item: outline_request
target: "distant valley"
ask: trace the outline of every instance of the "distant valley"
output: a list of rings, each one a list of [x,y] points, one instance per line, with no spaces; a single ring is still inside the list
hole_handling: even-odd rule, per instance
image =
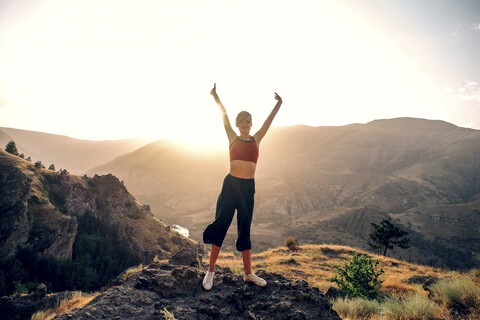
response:
[[[480,131],[458,127],[446,122],[411,118],[399,118],[337,127],[313,127],[301,126],[272,128],[261,145],[256,181],[256,206],[252,230],[254,245],[258,250],[281,245],[286,236],[292,235],[302,243],[326,243],[345,244],[367,249],[368,234],[371,230],[371,223],[387,217],[409,232],[413,248],[403,251],[393,250],[391,255],[415,262],[457,268],[469,268],[474,262],[473,254],[480,252],[480,140]],[[130,192],[141,202],[150,205],[155,216],[168,224],[177,224],[188,228],[192,239],[199,241],[204,228],[213,218],[216,201],[223,178],[228,171],[228,146],[216,153],[203,154],[182,148],[169,141],[160,140],[119,156],[115,159],[87,171],[87,175],[112,173],[124,182]],[[224,244],[231,249],[237,232],[233,225]]]

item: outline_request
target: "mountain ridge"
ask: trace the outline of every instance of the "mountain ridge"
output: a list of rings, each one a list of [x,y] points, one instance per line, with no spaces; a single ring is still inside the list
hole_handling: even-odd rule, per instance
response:
[[[41,161],[48,166],[53,163],[58,168],[63,168],[75,174],[84,174],[90,168],[96,166],[113,159],[117,156],[136,149],[146,144],[148,140],[141,138],[137,138],[118,140],[93,141],[89,140],[72,138],[67,136],[19,129],[0,127],[0,145],[4,146],[10,141],[14,140],[20,153],[23,153],[26,157],[30,156],[34,161]]]
[[[420,210],[429,216],[434,215],[429,208],[440,208],[445,205],[458,205],[459,212],[469,212],[463,204],[472,202],[475,207],[480,196],[480,131],[456,126],[445,121],[421,119],[406,117],[402,118],[374,120],[366,124],[312,127],[300,125],[289,127],[273,127],[261,144],[256,179],[256,205],[252,230],[255,247],[261,250],[279,245],[289,230],[296,230],[317,221],[326,221],[356,209],[375,207],[385,216],[389,216],[401,224],[415,224],[416,220],[399,218],[409,210]],[[149,203],[155,216],[172,225],[177,224],[188,228],[192,239],[200,241],[202,231],[212,218],[222,179],[228,171],[228,145],[216,152],[207,154],[191,151],[171,141],[159,140],[123,154],[113,160],[88,171],[88,175],[112,173],[123,181],[133,195],[143,203]],[[227,236],[226,246],[235,239],[235,222]],[[317,234],[315,242],[324,244],[328,237]],[[355,240],[366,245],[367,239],[364,234]],[[478,250],[474,246],[467,244],[462,250]],[[431,259],[440,264],[444,259],[439,256]],[[474,263],[470,257],[464,266]],[[429,237],[427,230],[421,230],[422,234]],[[414,258],[423,254],[416,252]],[[456,264],[451,267],[463,267]]]
[[[376,206],[384,215],[393,217],[413,208],[458,204],[463,211],[461,204],[475,200],[480,194],[480,131],[456,126],[445,121],[410,118],[397,118],[336,127],[312,127],[306,126],[274,127],[262,141],[256,177],[256,204],[252,233],[258,248],[274,247],[283,242],[282,236],[294,227],[331,218],[358,208]],[[144,202],[151,204],[154,214],[169,222],[188,227],[192,238],[201,241],[201,233],[212,217],[223,177],[228,171],[227,146],[210,159],[200,160],[195,156],[170,148],[169,154],[162,154],[160,144],[153,143],[129,154],[126,158],[118,158],[91,171],[102,173],[112,172],[122,178],[136,196]],[[234,226],[227,236],[227,243],[232,242],[235,237]],[[318,235],[316,243],[323,243],[329,239]],[[356,241],[366,244],[368,238],[364,235]],[[440,263],[443,258],[437,257],[435,263]],[[468,259],[467,266],[474,262]],[[467,245],[466,249],[477,249]]]

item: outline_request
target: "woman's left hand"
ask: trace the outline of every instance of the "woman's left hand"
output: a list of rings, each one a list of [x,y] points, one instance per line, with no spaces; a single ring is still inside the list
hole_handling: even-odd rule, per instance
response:
[[[276,93],[275,94],[275,98],[278,102],[282,103],[283,101],[281,97]]]

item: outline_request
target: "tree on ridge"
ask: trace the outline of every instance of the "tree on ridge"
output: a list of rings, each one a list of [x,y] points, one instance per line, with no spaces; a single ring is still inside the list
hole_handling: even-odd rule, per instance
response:
[[[19,153],[16,146],[15,142],[13,140],[9,142],[8,143],[6,146],[5,151],[16,156],[19,156]]]
[[[379,249],[383,250],[383,256],[386,256],[387,250],[392,249],[396,246],[405,249],[410,247],[409,242],[410,239],[405,236],[409,233],[401,229],[393,224],[390,219],[383,219],[380,224],[372,223],[373,229],[369,236],[373,243],[369,242],[368,244],[374,249]]]

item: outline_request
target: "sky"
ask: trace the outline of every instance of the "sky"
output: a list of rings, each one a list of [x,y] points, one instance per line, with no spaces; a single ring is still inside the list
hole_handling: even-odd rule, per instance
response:
[[[448,121],[459,126],[480,129],[480,0],[388,0],[243,1],[81,0],[0,0],[0,126],[60,134],[82,139],[103,140],[135,137],[180,139],[201,145],[225,143],[226,139],[219,110],[209,93],[214,83],[232,122],[239,111],[246,110],[253,114],[252,134],[259,129],[275,104],[274,91],[280,95],[284,102],[273,124],[277,126],[303,125],[316,126],[336,126],[397,117],[413,117]]]

